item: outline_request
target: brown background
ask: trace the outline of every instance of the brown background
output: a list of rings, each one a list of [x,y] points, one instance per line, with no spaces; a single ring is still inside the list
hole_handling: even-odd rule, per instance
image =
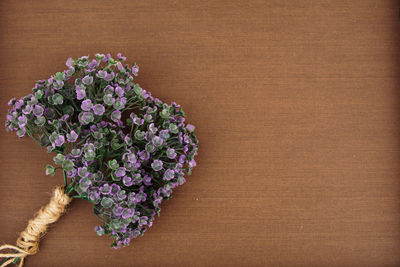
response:
[[[200,143],[198,166],[186,184],[176,191],[172,200],[164,204],[162,213],[150,231],[134,241],[130,247],[116,251],[107,247],[112,241],[107,237],[97,237],[92,228],[99,222],[92,213],[90,204],[81,200],[73,202],[67,215],[54,225],[41,244],[41,252],[27,260],[26,266],[389,266],[400,265],[400,162],[399,1],[372,0],[334,1],[91,1],[4,1],[0,2],[0,119],[4,119],[7,109],[6,103],[11,97],[27,95],[37,79],[43,79],[64,68],[65,59],[100,52],[122,53],[140,64],[140,85],[165,101],[175,101],[183,105],[190,122],[195,124]],[[53,158],[28,138],[19,140],[14,133],[7,133],[0,129],[0,242],[13,243],[33,213],[48,201],[52,187],[63,182],[60,174],[50,177],[44,175],[44,167]]]

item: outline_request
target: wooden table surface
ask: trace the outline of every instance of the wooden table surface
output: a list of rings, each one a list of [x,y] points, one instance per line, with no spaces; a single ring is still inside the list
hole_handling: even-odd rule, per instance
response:
[[[36,81],[64,69],[66,58],[98,53],[122,53],[140,65],[139,84],[164,101],[176,101],[183,106],[191,123],[195,125],[200,143],[198,166],[185,185],[176,190],[174,197],[163,205],[161,216],[144,236],[133,241],[130,247],[115,251],[109,248],[111,241],[108,237],[98,237],[92,229],[99,223],[91,210],[91,204],[82,200],[74,200],[67,214],[56,223],[42,241],[39,254],[28,258],[25,266],[318,266],[400,266],[400,60],[399,2],[379,0],[327,1],[308,0],[296,1],[76,1],[13,1],[1,0],[0,8],[0,118],[5,119],[8,99],[28,94]],[[34,213],[47,202],[55,185],[63,183],[61,175],[45,176],[44,167],[53,157],[28,138],[19,139],[2,127],[0,131],[0,243],[13,243]]]

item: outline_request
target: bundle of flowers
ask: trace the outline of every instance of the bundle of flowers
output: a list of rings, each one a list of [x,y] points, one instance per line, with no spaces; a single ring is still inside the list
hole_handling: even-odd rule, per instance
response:
[[[86,56],[76,59],[68,59],[66,63],[68,69],[57,73],[46,80],[39,80],[35,85],[32,93],[20,99],[11,99],[9,103],[11,107],[7,115],[6,130],[15,131],[19,137],[28,136],[35,140],[41,147],[46,147],[48,152],[55,152],[54,164],[46,166],[45,174],[54,175],[58,169],[64,173],[64,193],[73,198],[80,198],[92,202],[94,213],[103,223],[94,229],[99,235],[108,234],[115,240],[111,246],[117,248],[128,245],[131,239],[143,234],[146,229],[152,225],[155,215],[159,215],[161,202],[171,197],[172,190],[185,182],[185,174],[191,174],[192,168],[196,166],[194,158],[198,150],[198,141],[194,133],[194,126],[185,123],[185,113],[177,103],[166,104],[143,89],[133,80],[139,69],[135,62],[132,66],[123,62],[127,59],[120,54],[114,60],[110,55],[96,54],[94,60]]]

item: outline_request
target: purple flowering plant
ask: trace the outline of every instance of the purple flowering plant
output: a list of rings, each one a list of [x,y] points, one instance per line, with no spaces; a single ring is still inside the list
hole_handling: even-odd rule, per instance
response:
[[[64,176],[65,192],[73,198],[79,198],[92,202],[94,214],[103,222],[94,228],[98,235],[109,234],[114,240],[111,246],[117,248],[128,245],[131,239],[143,234],[150,227],[161,209],[160,205],[163,200],[169,199],[174,188],[185,183],[185,174],[190,175],[196,164],[194,159],[198,150],[198,141],[194,133],[194,126],[185,123],[185,113],[177,103],[166,104],[143,89],[133,80],[138,74],[139,68],[135,62],[132,66],[124,63],[127,58],[118,53],[116,60],[109,55],[96,54],[94,59],[84,56],[77,59],[69,58],[66,63],[68,69],[57,73],[46,80],[39,80],[32,89],[33,93],[19,99],[12,98],[9,102],[11,108],[8,112],[6,120],[6,130],[16,131],[17,136],[22,137],[26,135],[33,139],[42,147],[46,147],[48,152],[54,152],[54,165],[47,165],[45,171],[47,175],[54,175],[57,170],[61,170]]]

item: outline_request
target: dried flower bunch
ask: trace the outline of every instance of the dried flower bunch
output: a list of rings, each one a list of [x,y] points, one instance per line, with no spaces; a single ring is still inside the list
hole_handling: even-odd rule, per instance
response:
[[[28,135],[49,152],[55,152],[54,162],[57,167],[46,165],[46,174],[53,176],[58,168],[64,173],[65,192],[72,197],[84,199],[93,203],[94,213],[103,223],[94,229],[100,235],[109,233],[114,240],[112,247],[117,248],[128,245],[131,239],[143,234],[146,229],[152,225],[155,215],[159,215],[161,202],[171,197],[172,190],[185,182],[184,174],[191,174],[192,168],[196,166],[194,158],[198,149],[198,141],[194,133],[194,126],[185,123],[185,114],[180,106],[175,103],[169,105],[151,96],[150,92],[144,90],[133,80],[139,69],[137,65],[124,64],[126,58],[119,54],[115,60],[110,55],[96,54],[94,60],[86,56],[76,59],[69,58],[66,63],[68,69],[58,73],[46,80],[38,80],[32,93],[20,99],[11,99],[9,103],[11,107],[7,115],[6,128],[21,137]]]

